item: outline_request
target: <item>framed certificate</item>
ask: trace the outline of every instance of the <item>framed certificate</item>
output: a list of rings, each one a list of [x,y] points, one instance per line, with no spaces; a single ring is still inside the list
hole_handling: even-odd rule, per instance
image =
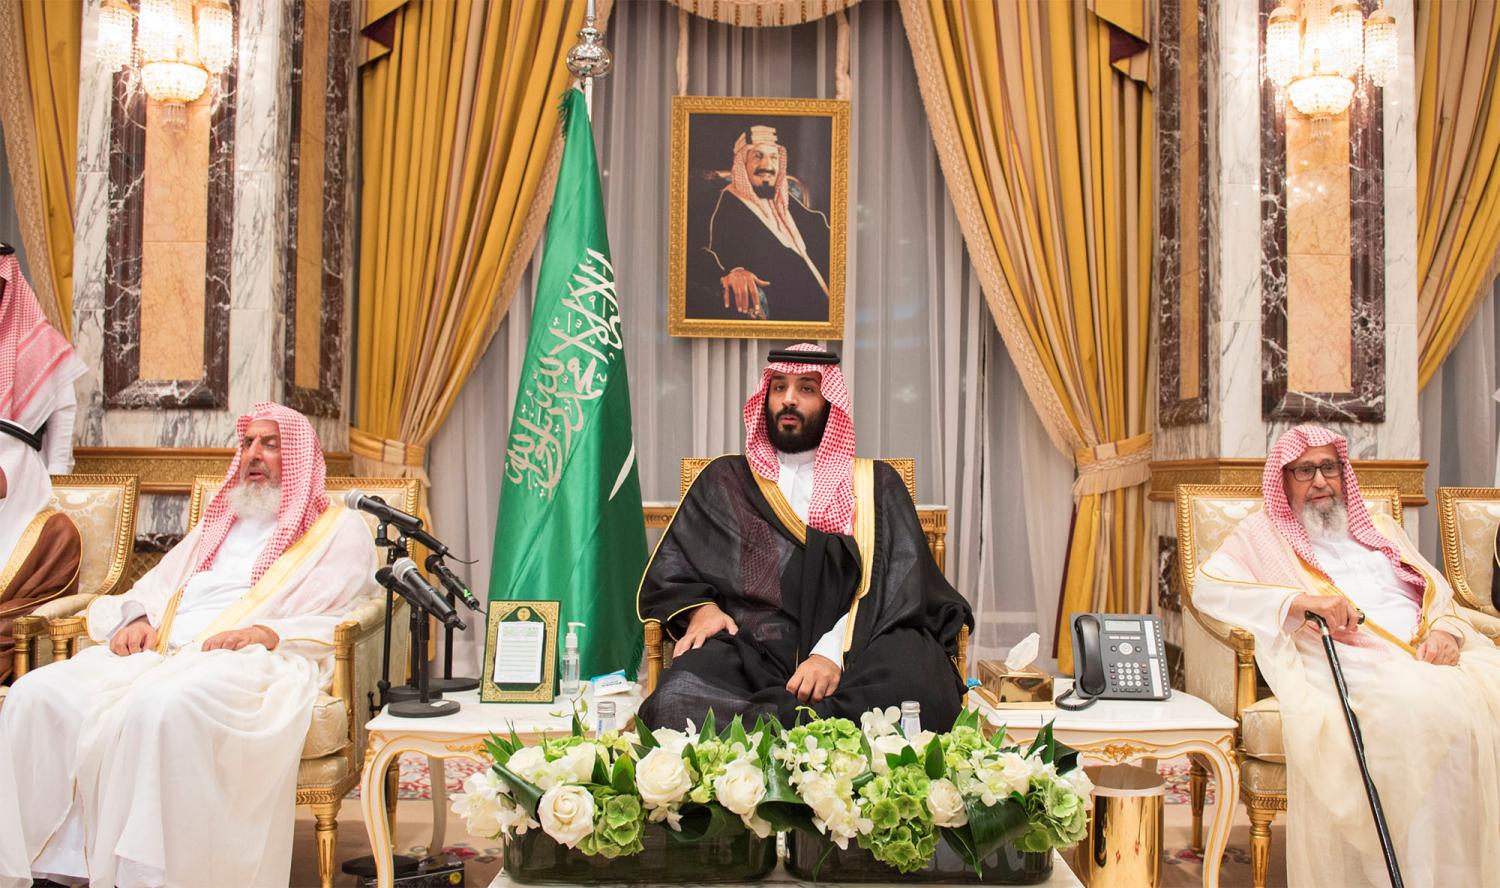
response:
[[[559,614],[559,601],[493,601],[489,604],[484,664],[481,685],[481,702],[550,702],[554,700],[555,668]]]

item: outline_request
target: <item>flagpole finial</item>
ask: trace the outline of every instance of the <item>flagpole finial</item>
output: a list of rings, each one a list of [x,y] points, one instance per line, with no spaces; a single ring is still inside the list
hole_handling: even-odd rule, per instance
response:
[[[575,45],[568,53],[566,59],[567,67],[574,76],[586,82],[591,78],[606,76],[612,67],[612,53],[602,44],[602,34],[595,26],[595,17],[591,9],[585,18],[583,26],[578,33],[581,42]]]

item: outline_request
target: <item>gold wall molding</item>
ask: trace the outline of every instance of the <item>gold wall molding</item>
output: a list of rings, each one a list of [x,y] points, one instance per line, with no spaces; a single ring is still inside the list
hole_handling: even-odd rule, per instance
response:
[[[1207,458],[1199,459],[1155,461],[1150,464],[1151,472],[1149,499],[1155,502],[1174,503],[1176,486],[1182,484],[1240,485],[1261,485],[1264,460],[1257,458]],[[1426,460],[1353,460],[1352,464],[1361,487],[1393,487],[1399,490],[1403,507],[1427,505],[1424,482]]]
[[[223,473],[235,452],[234,448],[94,447],[80,447],[74,449],[75,465],[74,472],[79,474],[134,475],[140,479],[140,493],[156,495],[186,495],[190,493],[194,478],[199,475]],[[352,455],[346,452],[324,453],[329,476],[350,475],[352,468]]]

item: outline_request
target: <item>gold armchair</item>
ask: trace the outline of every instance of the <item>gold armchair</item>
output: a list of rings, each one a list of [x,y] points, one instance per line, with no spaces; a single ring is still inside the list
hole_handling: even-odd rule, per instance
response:
[[[649,620],[644,623],[644,644],[647,660],[646,696],[654,691],[662,670],[670,665],[673,642],[665,633],[659,621]],[[920,508],[916,510],[930,550],[939,568],[943,569],[945,565],[947,522],[946,508]],[[699,474],[712,460],[708,458],[683,458],[681,462],[680,496],[685,496],[688,489]],[[900,474],[915,503],[915,460],[907,458],[882,459]],[[960,676],[967,676],[967,653],[970,630],[965,626],[960,631],[957,641],[957,654],[955,666]],[[648,526],[665,527],[671,516],[671,510],[664,510],[664,514],[655,514],[649,506],[646,517]]]
[[[1271,822],[1287,806],[1285,760],[1279,703],[1260,687],[1251,633],[1222,623],[1197,611],[1191,602],[1196,569],[1214,553],[1242,519],[1262,507],[1260,487],[1228,485],[1179,485],[1176,489],[1177,561],[1183,611],[1184,674],[1187,693],[1200,697],[1239,723],[1237,751],[1241,770],[1240,796],[1251,819],[1252,882],[1255,888],[1264,888],[1269,863]],[[1190,796],[1192,816],[1192,848],[1203,849],[1202,820],[1207,774],[1204,764],[1194,758],[1190,773]],[[1390,514],[1399,524],[1402,515],[1398,488],[1365,487],[1362,492],[1372,513]]]
[[[1500,645],[1500,615],[1489,596],[1496,563],[1495,534],[1500,521],[1500,489],[1441,487],[1437,490],[1440,537],[1444,572],[1454,591],[1460,612],[1479,631]]]
[[[119,592],[125,572],[133,553],[138,501],[138,478],[133,475],[53,475],[54,502],[78,527],[82,543],[77,592],[46,602],[14,622],[16,678],[40,664],[68,658],[83,627],[82,617],[77,616],[94,598]]]

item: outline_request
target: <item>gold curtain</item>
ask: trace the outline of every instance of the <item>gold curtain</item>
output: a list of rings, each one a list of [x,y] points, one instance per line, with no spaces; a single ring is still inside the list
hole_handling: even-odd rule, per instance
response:
[[[70,337],[73,269],[74,189],[83,4],[79,2],[23,2],[19,0],[0,0],[0,78],[8,85],[0,91],[0,121],[4,127],[8,162],[30,268],[31,281],[50,323]]]
[[[1494,283],[1500,268],[1500,114],[1495,111],[1500,74],[1500,11],[1495,0],[1418,0],[1415,51],[1418,102],[1417,143],[1419,386],[1425,386],[1445,360]]]
[[[424,477],[425,450],[502,319],[544,226],[560,156],[558,107],[570,78],[563,61],[584,18],[585,0],[539,3],[528,0],[414,0],[390,6],[390,50],[363,67],[363,199],[358,334],[356,422],[350,433],[356,473]]]
[[[1150,563],[1145,483],[1150,477],[1152,384],[1149,369],[1153,140],[1151,92],[1148,83],[1150,8],[1144,0],[1072,0],[1068,2],[900,0],[933,136],[969,251],[996,324],[1054,443],[1075,459],[1075,514],[1060,608],[1059,667],[1071,670],[1070,614],[1083,611],[1142,612],[1148,610]]]

